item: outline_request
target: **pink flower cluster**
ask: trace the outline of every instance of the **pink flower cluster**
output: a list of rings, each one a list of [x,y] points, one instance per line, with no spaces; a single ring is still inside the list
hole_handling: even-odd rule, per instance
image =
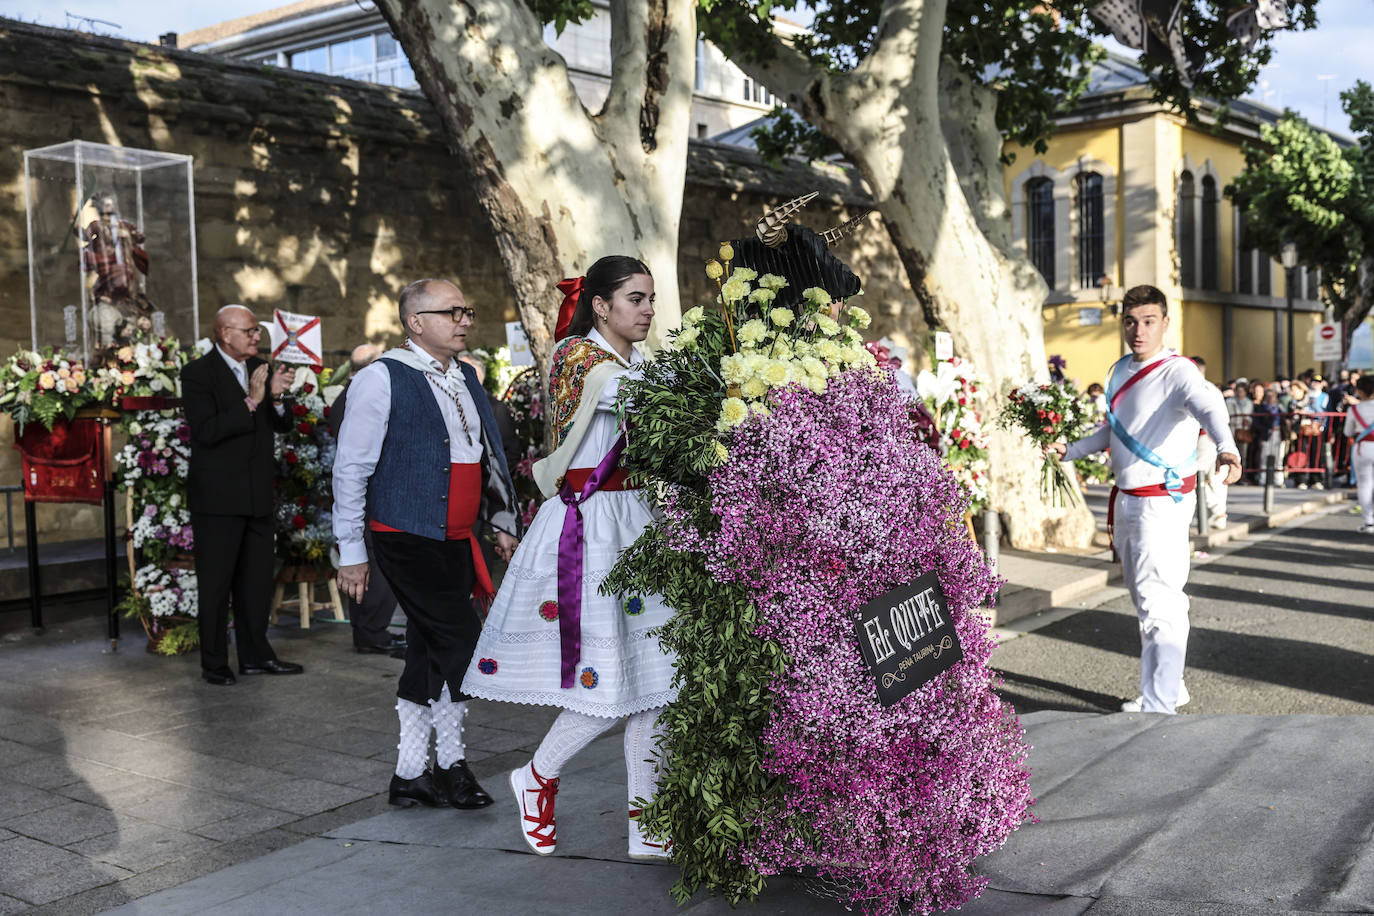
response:
[[[785,787],[760,817],[761,837],[740,853],[762,875],[801,870],[844,888],[842,902],[874,914],[903,906],[922,912],[956,907],[978,895],[987,882],[969,871],[973,859],[997,848],[1030,814],[1028,750],[1016,713],[993,693],[992,642],[974,609],[994,593],[997,582],[962,524],[968,498],[932,449],[915,447],[907,405],[888,374],[857,370],[839,377],[819,396],[796,385],[773,393],[770,416],[753,418],[738,427],[729,443],[730,459],[712,474],[709,495],[720,531],[687,533],[681,508],[668,507],[674,541],[706,552],[708,569],[722,582],[745,582],[756,594],[761,619],[756,635],[779,642],[792,662],[773,686],[774,710],[764,735],[766,771],[781,778]],[[858,609],[872,598],[935,569],[963,647],[964,661],[889,708],[879,705],[872,677],[864,667],[853,627]]]

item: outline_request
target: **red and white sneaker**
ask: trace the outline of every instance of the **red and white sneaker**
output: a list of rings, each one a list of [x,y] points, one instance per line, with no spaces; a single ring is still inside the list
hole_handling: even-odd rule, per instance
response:
[[[643,833],[639,823],[639,818],[643,809],[631,808],[628,813],[629,822],[628,839],[628,854],[631,859],[640,860],[669,860],[673,857],[671,852],[672,844],[671,839],[661,843],[648,837]]]
[[[539,855],[551,855],[556,849],[555,800],[559,784],[559,778],[546,779],[538,775],[532,764],[511,772],[509,781],[522,817],[521,825],[523,838],[532,851]]]

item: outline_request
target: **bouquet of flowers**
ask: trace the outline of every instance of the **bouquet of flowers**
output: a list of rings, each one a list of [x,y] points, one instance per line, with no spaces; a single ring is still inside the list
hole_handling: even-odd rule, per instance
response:
[[[194,352],[184,351],[177,339],[168,337],[146,338],[140,337],[120,347],[113,352],[109,364],[96,370],[95,375],[97,389],[117,408],[122,397],[177,396],[180,391],[180,371],[187,361],[206,351],[198,345]]]
[[[1038,447],[1043,449],[1051,444],[1077,435],[1087,424],[1087,409],[1072,385],[1066,382],[1039,383],[1029,382],[1009,393],[1009,402],[997,419],[1000,426],[1019,429]],[[1041,475],[1042,493],[1056,506],[1081,504],[1081,494],[1073,478],[1056,455],[1047,454],[1042,464]]]
[[[21,349],[7,360],[3,373],[3,392],[0,396],[0,408],[11,414],[18,434],[29,421],[38,420],[50,429],[57,418],[72,419],[79,407],[99,402],[105,393],[97,388],[91,375],[81,361],[54,352],[50,346],[38,352]]]
[[[788,279],[710,262],[707,274],[722,283],[715,307],[690,309],[672,343],[621,389],[635,409],[624,460],[634,475],[651,481],[663,515],[620,560],[601,587],[604,593],[659,593],[676,612],[659,637],[674,657],[679,696],[662,714],[664,763],[658,792],[639,820],[650,835],[675,837],[674,862],[681,874],[672,892],[683,903],[704,885],[735,903],[757,896],[768,876],[800,870],[815,876],[817,892],[874,915],[956,906],[974,897],[986,882],[970,871],[972,860],[998,846],[1028,815],[1030,781],[1020,724],[993,691],[987,625],[971,611],[997,587],[979,550],[962,532],[968,498],[934,449],[918,448],[909,400],[861,343],[867,315],[812,287],[789,309],[772,305]],[[964,650],[964,661],[890,708],[880,704],[854,634],[855,613],[878,594],[932,569],[938,575]]]
[[[275,456],[277,461],[276,550],[278,561],[287,566],[326,567],[334,540],[332,528],[332,468],[337,445],[324,420],[338,389],[331,383],[338,370],[324,369],[317,373],[311,367],[299,367],[289,389],[294,396],[291,408],[293,428],[275,437]]]
[[[956,357],[952,360],[939,362],[934,373],[925,369],[918,374],[916,382],[918,392],[934,419],[940,434],[940,448],[956,478],[970,494],[973,509],[984,507],[988,499],[988,441],[983,429],[982,418],[975,406],[975,399],[983,382],[969,362]]]

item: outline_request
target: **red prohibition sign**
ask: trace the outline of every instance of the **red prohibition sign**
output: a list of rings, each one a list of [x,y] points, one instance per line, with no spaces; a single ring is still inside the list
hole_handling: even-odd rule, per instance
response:
[[[1320,330],[1321,337],[1327,341],[1335,336],[1335,327],[1327,325],[1329,326],[1323,326]]]

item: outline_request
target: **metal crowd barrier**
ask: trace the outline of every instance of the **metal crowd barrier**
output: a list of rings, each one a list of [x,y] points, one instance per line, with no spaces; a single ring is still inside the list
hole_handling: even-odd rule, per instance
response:
[[[1230,417],[1231,428],[1241,454],[1243,470],[1242,483],[1264,485],[1268,462],[1272,458],[1277,474],[1292,478],[1300,485],[1331,487],[1336,480],[1338,487],[1350,470],[1351,439],[1344,434],[1345,412],[1296,411],[1298,412],[1236,414]]]

